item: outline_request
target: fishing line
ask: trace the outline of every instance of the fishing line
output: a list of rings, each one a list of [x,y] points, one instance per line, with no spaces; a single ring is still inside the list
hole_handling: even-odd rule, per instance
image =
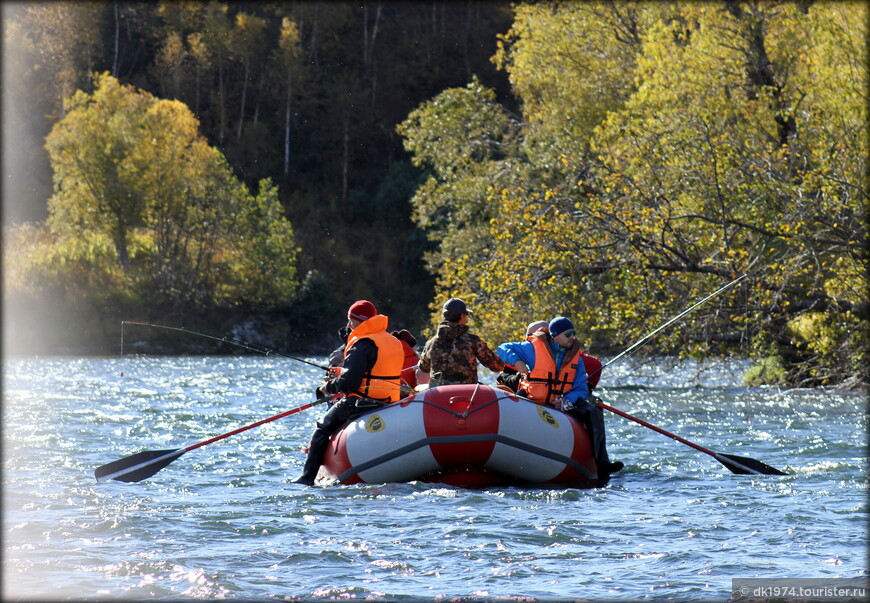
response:
[[[278,356],[298,361],[324,370],[329,368],[297,357],[282,353],[272,349],[224,337],[220,337],[200,332],[185,328],[158,324],[146,322],[123,320],[121,326],[121,354],[123,357],[124,351],[124,325],[127,324],[163,329],[194,335],[232,345],[269,356]]]

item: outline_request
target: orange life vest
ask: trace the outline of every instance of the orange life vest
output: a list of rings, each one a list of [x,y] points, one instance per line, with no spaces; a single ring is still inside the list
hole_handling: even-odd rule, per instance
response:
[[[541,404],[547,404],[571,389],[578,369],[578,363],[582,361],[579,355],[580,351],[579,343],[575,340],[572,346],[566,352],[560,367],[556,367],[554,352],[548,342],[549,337],[544,338],[533,336],[531,342],[535,351],[535,358],[534,365],[527,376],[521,378],[519,387],[525,391],[528,398]]]
[[[359,389],[349,395],[370,398],[390,402],[402,399],[400,380],[404,359],[404,353],[402,342],[386,331],[388,324],[388,317],[381,315],[376,315],[357,326],[349,335],[345,349],[345,358],[357,340],[365,338],[372,340],[378,350],[377,359],[370,371],[364,373]]]

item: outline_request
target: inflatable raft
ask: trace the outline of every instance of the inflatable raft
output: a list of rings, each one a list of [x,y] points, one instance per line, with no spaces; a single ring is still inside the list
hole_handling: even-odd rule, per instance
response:
[[[586,488],[600,485],[588,435],[581,423],[561,411],[525,400],[499,388],[479,385],[446,385],[424,390],[408,398],[359,417],[334,434],[324,458],[318,480],[345,484],[425,481],[465,487],[527,485],[567,486]]]

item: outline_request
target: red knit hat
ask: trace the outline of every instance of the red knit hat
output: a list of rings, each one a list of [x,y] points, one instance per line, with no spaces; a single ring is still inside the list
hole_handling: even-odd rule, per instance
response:
[[[348,318],[353,319],[357,321],[362,322],[378,314],[374,305],[370,301],[364,300],[359,300],[350,307],[348,311]]]

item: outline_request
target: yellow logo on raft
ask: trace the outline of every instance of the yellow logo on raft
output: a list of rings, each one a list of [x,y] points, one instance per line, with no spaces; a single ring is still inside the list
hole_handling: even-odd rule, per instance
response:
[[[372,433],[382,431],[386,426],[383,420],[378,414],[374,414],[368,418],[365,425],[366,431]]]
[[[545,406],[541,405],[537,405],[537,410],[540,417],[543,421],[552,427],[559,428],[559,424],[556,419],[548,410]]]

